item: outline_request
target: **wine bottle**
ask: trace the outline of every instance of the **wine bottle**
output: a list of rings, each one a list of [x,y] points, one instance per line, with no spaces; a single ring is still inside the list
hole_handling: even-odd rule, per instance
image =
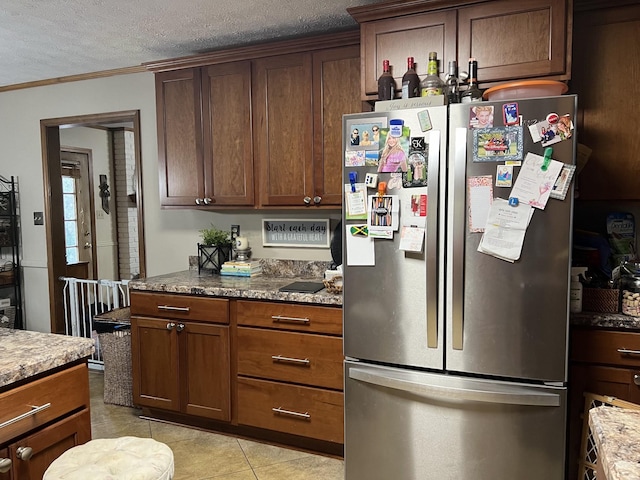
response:
[[[396,87],[395,80],[391,74],[390,69],[389,60],[384,59],[383,62],[383,72],[378,79],[378,100],[390,100],[394,99]]]
[[[449,104],[459,103],[460,101],[459,83],[457,67],[457,61],[449,61],[448,66],[448,72],[445,81],[446,88],[447,102]]]
[[[465,103],[482,101],[482,92],[478,86],[478,79],[477,72],[478,68],[477,61],[473,58],[469,58],[469,71],[468,73],[469,77],[469,81],[467,89],[462,92],[461,97],[461,103]]]
[[[437,52],[430,52],[427,72],[427,76],[420,82],[420,86],[421,96],[426,96],[443,95],[444,91],[444,83],[438,75],[438,69]]]
[[[418,76],[415,70],[414,57],[407,57],[407,70],[403,76],[402,81],[402,99],[411,98],[419,96],[419,87],[420,81]]]

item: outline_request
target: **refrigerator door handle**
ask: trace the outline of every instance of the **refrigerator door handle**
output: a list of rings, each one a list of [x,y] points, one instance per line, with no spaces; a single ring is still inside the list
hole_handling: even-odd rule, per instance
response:
[[[428,384],[409,380],[402,378],[389,372],[379,373],[357,368],[349,368],[349,378],[388,388],[405,391],[411,393],[435,398],[440,401],[457,400],[504,404],[549,407],[560,407],[560,395],[551,393],[529,392],[523,390],[510,392],[487,389],[469,389]]]
[[[451,241],[448,262],[448,280],[450,284],[447,289],[449,297],[448,302],[450,308],[447,313],[450,317],[452,336],[452,348],[456,350],[462,350],[464,329],[463,318],[464,282],[464,264],[465,234],[467,225],[466,216],[466,194],[452,197],[452,210],[453,218],[448,225],[448,237]],[[465,192],[468,128],[455,128],[454,155],[452,166],[450,191]]]

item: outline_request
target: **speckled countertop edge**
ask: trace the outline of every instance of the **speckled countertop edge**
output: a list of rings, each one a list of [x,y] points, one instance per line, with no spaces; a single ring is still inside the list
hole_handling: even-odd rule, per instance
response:
[[[4,387],[14,383],[90,356],[94,351],[94,339],[89,339],[55,334],[0,328],[0,387]]]
[[[635,317],[619,313],[607,313],[584,312],[580,313],[572,313],[570,317],[570,325],[575,326],[605,328],[628,329],[640,329],[640,317]]]
[[[607,480],[627,480],[640,478],[640,411],[619,408],[607,406],[601,406],[589,410],[589,424],[593,433],[597,452],[597,460],[601,465]]]
[[[273,276],[264,274],[253,277],[224,277],[219,275],[204,273],[200,275],[196,270],[186,270],[129,282],[129,290],[160,292],[232,298],[254,299],[336,306],[342,306],[342,295],[330,293],[325,289],[315,293],[280,292],[278,289],[295,281],[322,282],[322,275],[315,272],[316,276],[295,276],[291,277]]]

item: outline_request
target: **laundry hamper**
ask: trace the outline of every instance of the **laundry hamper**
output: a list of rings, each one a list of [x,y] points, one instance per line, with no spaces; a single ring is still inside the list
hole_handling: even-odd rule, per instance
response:
[[[98,336],[104,364],[104,403],[132,407],[134,406],[133,400],[132,379],[131,344],[131,337],[130,330],[121,328],[110,332],[100,333]]]

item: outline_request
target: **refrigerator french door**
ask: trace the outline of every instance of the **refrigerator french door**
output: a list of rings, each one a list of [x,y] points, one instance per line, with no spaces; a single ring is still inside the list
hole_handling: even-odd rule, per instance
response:
[[[474,133],[470,125],[472,104],[427,108],[433,128],[423,133],[417,109],[344,117],[345,149],[350,127],[376,117],[403,119],[412,137],[423,135],[429,144],[428,185],[423,188],[429,199],[424,247],[420,254],[400,250],[398,232],[393,239],[374,239],[374,265],[366,266],[351,263],[348,241],[344,248],[344,300],[345,406],[345,480],[384,479],[529,480],[564,478],[569,270],[573,198],[571,191],[564,200],[549,199],[545,209],[535,211],[528,226],[520,259],[511,263],[477,251],[482,234],[469,228],[470,181],[478,177],[492,176],[492,196],[508,199],[511,189],[494,186],[497,161],[474,161]],[[527,126],[544,121],[551,114],[575,116],[576,96],[517,100],[521,126],[519,139],[523,160],[528,152],[543,155],[542,142],[534,142]],[[575,163],[575,131],[572,138],[553,144],[553,159],[569,164]],[[494,109],[493,128],[505,127],[501,113],[505,102],[481,103]],[[421,189],[400,189],[388,192],[404,203]],[[355,170],[361,179],[372,167],[345,167],[343,179],[349,184],[349,173]],[[354,222],[344,216],[345,238]],[[514,183],[520,167],[513,170]],[[389,180],[384,173],[378,180]]]

